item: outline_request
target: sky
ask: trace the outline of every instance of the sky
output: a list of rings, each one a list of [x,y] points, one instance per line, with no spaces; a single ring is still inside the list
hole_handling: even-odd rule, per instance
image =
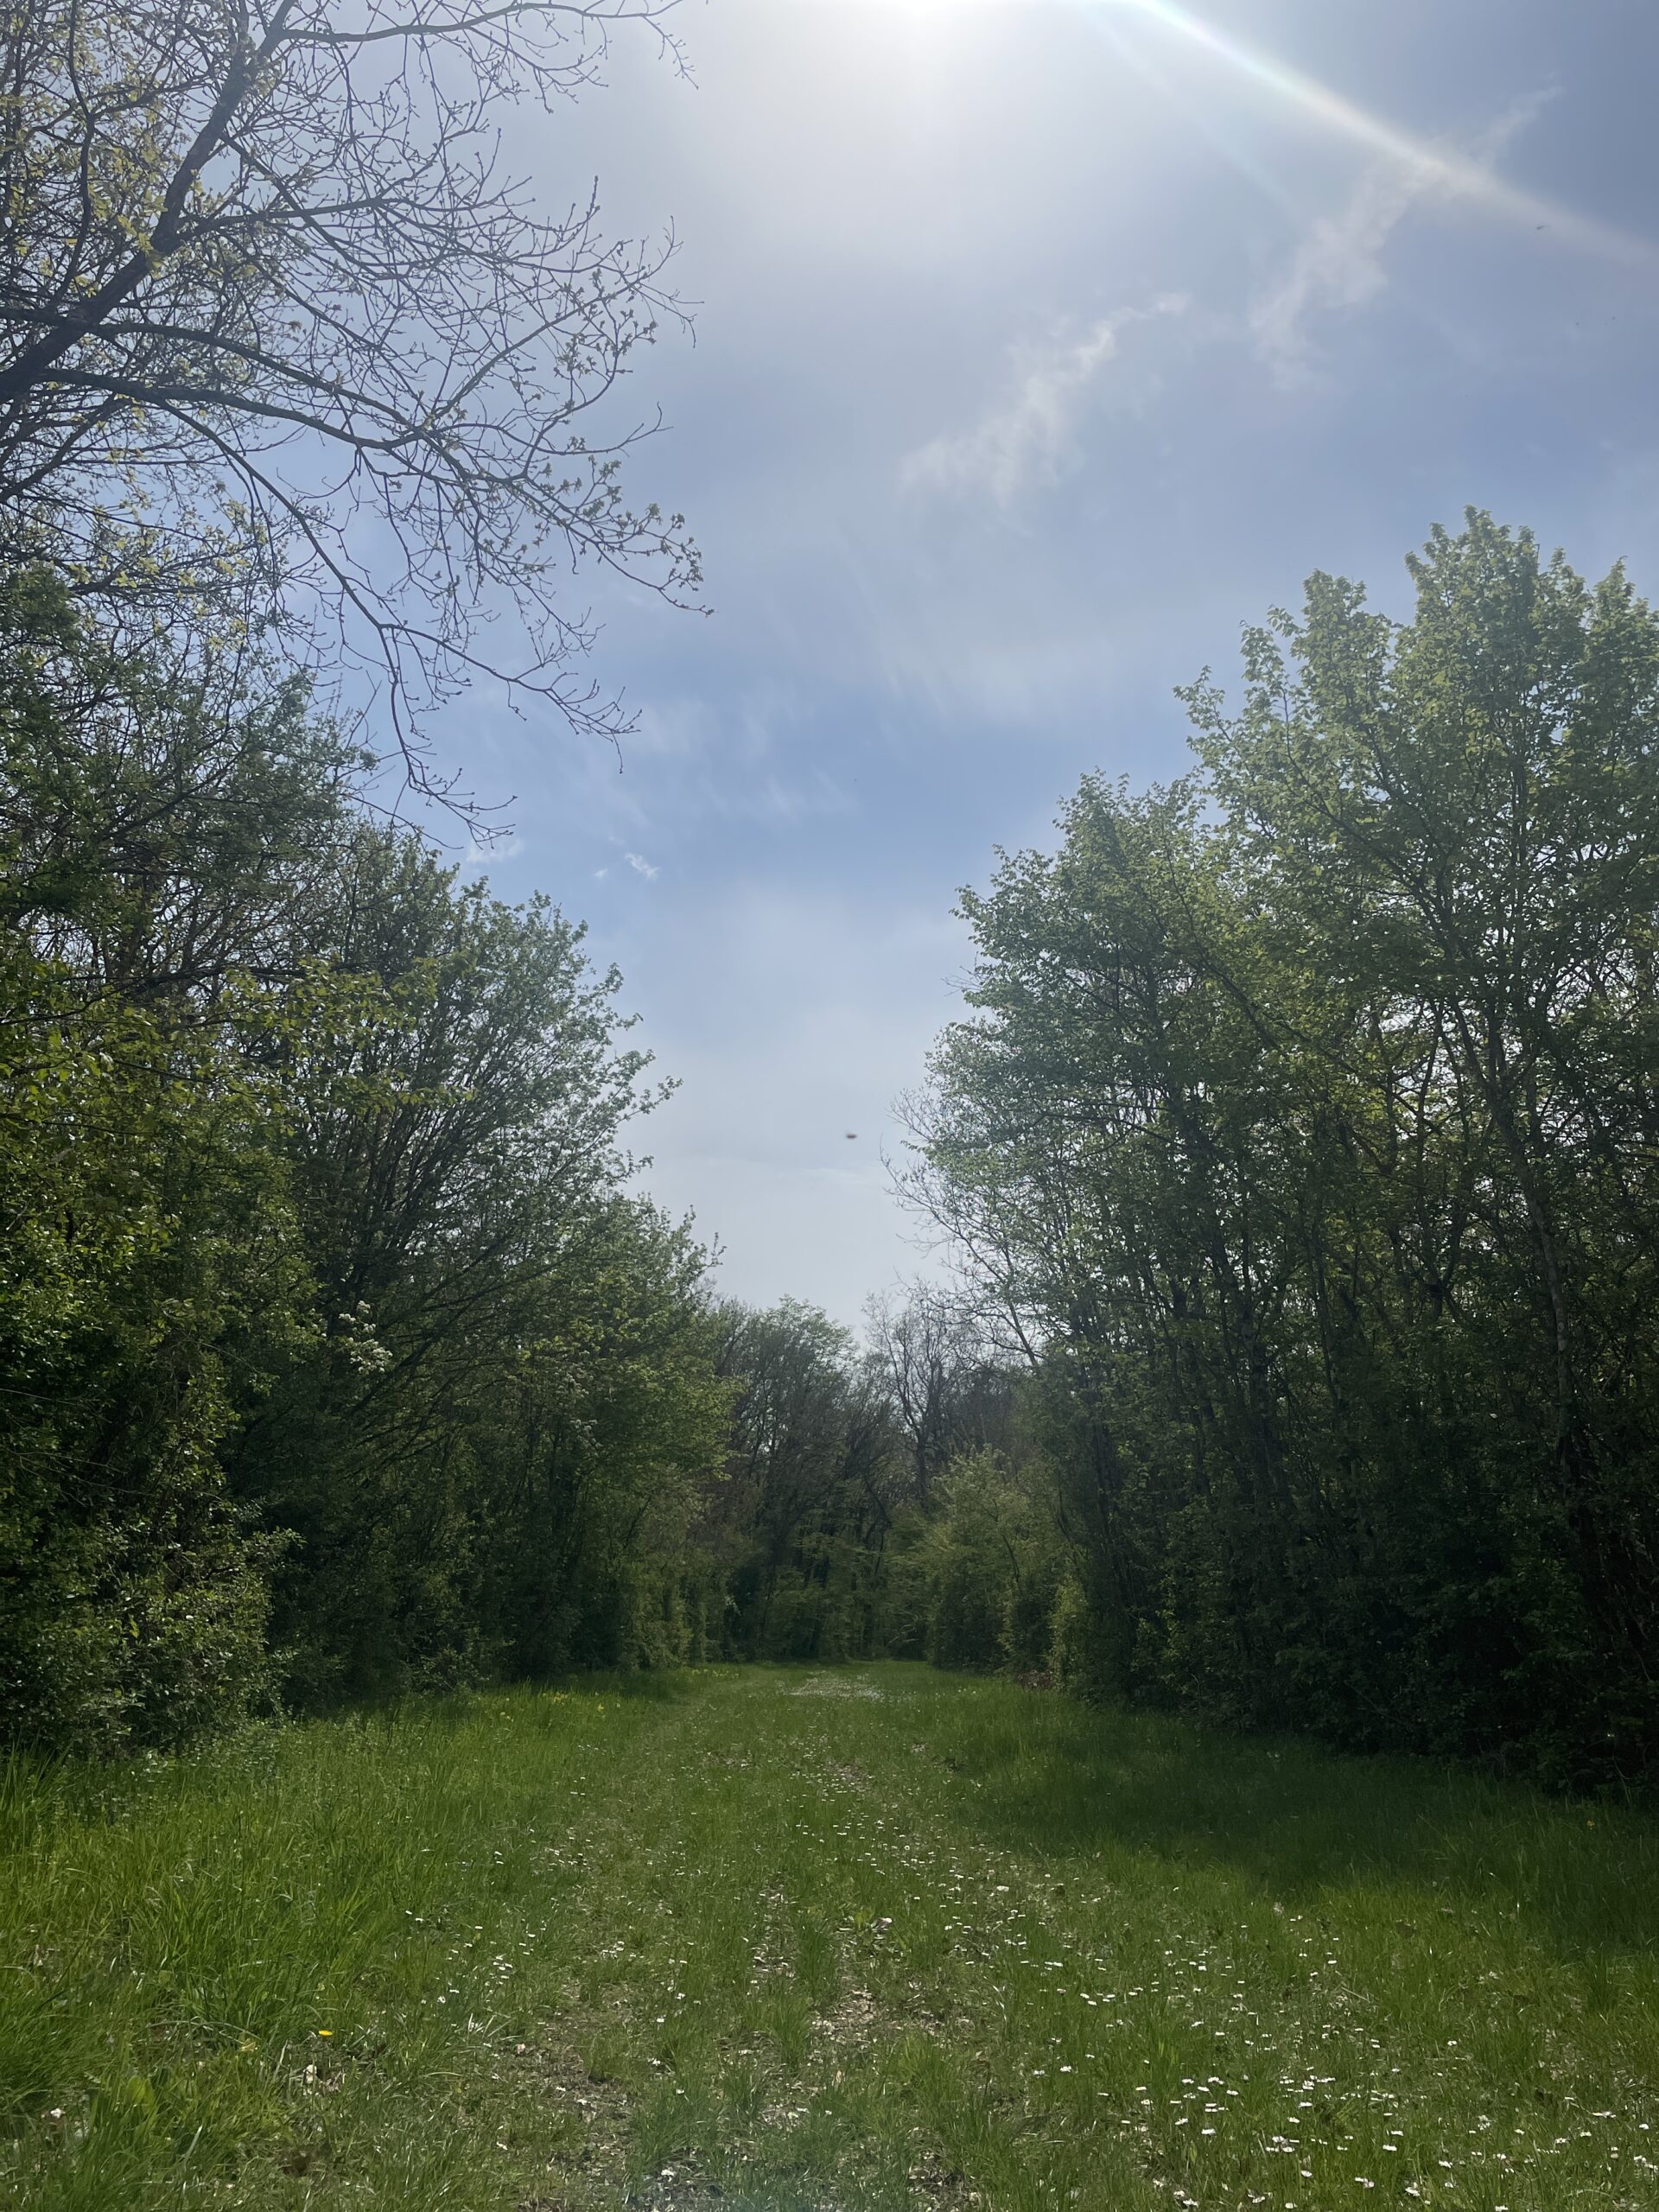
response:
[[[1592,575],[1625,558],[1640,588],[1659,594],[1659,8],[1644,0],[682,0],[685,76],[629,34],[581,104],[511,118],[511,156],[559,205],[596,177],[613,232],[676,234],[675,284],[696,321],[636,358],[630,403],[666,427],[633,457],[632,492],[684,512],[705,558],[708,614],[673,612],[645,593],[595,588],[598,675],[625,690],[639,722],[620,758],[477,694],[436,732],[436,748],[512,830],[479,867],[509,899],[544,890],[588,930],[677,1096],[639,1130],[645,1187],[721,1249],[720,1289],[759,1304],[791,1294],[855,1324],[864,1300],[943,1263],[891,1191],[905,1142],[899,1104],[960,1001],[972,949],[954,905],[1007,849],[1051,844],[1059,803],[1091,771],[1145,782],[1181,771],[1185,733],[1173,688],[1207,668],[1234,682],[1239,632],[1321,569],[1361,578],[1388,612],[1408,612],[1404,555],[1471,504],[1527,525]]]

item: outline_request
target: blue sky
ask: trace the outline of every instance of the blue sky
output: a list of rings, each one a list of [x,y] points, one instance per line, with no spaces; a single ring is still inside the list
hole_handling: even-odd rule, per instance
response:
[[[793,1292],[854,1321],[863,1298],[926,1265],[881,1164],[902,1141],[893,1109],[957,1001],[969,948],[952,903],[1005,847],[1046,841],[1058,800],[1090,769],[1154,779],[1180,768],[1185,735],[1172,689],[1207,664],[1230,679],[1239,629],[1322,567],[1363,578],[1378,604],[1404,611],[1402,555],[1470,503],[1531,526],[1594,574],[1624,556],[1643,588],[1659,592],[1659,8],[1645,0],[688,0],[677,14],[692,82],[627,38],[581,106],[515,119],[514,156],[560,200],[596,173],[613,229],[678,232],[677,288],[696,307],[695,346],[671,334],[637,365],[632,397],[671,425],[635,465],[636,492],[684,511],[705,552],[709,616],[676,615],[641,595],[595,594],[606,626],[597,665],[640,715],[622,763],[475,696],[438,736],[482,798],[510,801],[513,836],[486,864],[505,896],[548,890],[621,968],[646,1041],[683,1089],[646,1129],[652,1189],[723,1246],[722,1287],[758,1302]]]

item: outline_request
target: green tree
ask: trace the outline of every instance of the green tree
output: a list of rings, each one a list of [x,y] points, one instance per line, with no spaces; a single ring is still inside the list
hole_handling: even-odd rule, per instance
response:
[[[543,901],[509,909],[376,820],[353,795],[361,759],[308,712],[304,691],[233,639],[91,622],[49,575],[29,572],[0,601],[0,1678],[7,1734],[48,1746],[183,1743],[283,1687],[301,1701],[564,1665],[658,1663],[702,1653],[722,1631],[718,1575],[688,1534],[721,1467],[727,1404],[696,1243],[627,1191],[626,1122],[658,1097],[616,1011],[617,977],[589,970],[580,933]]]
[[[1235,716],[1207,683],[1191,690],[1200,771],[1144,798],[1090,781],[1065,813],[1059,851],[1005,862],[989,896],[964,902],[981,948],[970,1017],[946,1034],[916,1118],[924,1149],[912,1184],[1031,1345],[1099,1680],[1242,1722],[1312,1725],[1348,1741],[1519,1755],[1556,1774],[1643,1770],[1659,1751],[1659,1715],[1648,1687],[1655,1598],[1653,1082],[1659,626],[1618,572],[1593,591],[1520,534],[1475,516],[1415,562],[1416,617],[1398,626],[1370,613],[1355,587],[1315,576],[1304,613],[1248,635],[1245,700]]]
[[[625,1363],[627,1334],[658,1300],[692,1311],[696,1255],[622,1200],[624,1123],[662,1095],[644,1084],[645,1057],[619,1042],[618,977],[589,970],[577,930],[541,899],[515,910],[457,880],[416,840],[364,826],[318,932],[317,1004],[276,1042],[290,1122],[295,1193],[321,1303],[321,1345],[296,1365],[248,1430],[234,1466],[238,1492],[298,1540],[281,1581],[277,1624],[298,1693],[312,1702],[479,1671],[505,1636],[522,1659],[544,1668],[571,1628],[483,1619],[479,1598],[497,1538],[490,1497],[513,1454],[499,1434],[503,1403],[518,1403],[534,1430],[520,1441],[524,1483],[565,1482],[568,1554],[526,1567],[551,1588],[601,1541],[588,1514],[597,1498],[588,1448],[574,1441],[605,1389],[580,1346],[590,1329]],[[698,1459],[699,1421],[689,1408],[684,1452]],[[641,1508],[618,1497],[620,1526],[638,1522]],[[633,1478],[620,1447],[613,1473],[621,1489]],[[626,1249],[641,1272],[617,1270]]]
[[[305,1339],[308,1288],[267,1096],[213,1039],[186,1046],[133,1007],[86,1002],[14,945],[0,969],[0,1382],[7,1409],[0,1460],[0,1694],[10,1734],[45,1745],[174,1745],[237,1713],[267,1690],[265,1576],[276,1547],[248,1527],[226,1497],[220,1451],[264,1377]]]
[[[50,576],[24,570],[0,594],[0,1387],[8,1412],[0,1451],[0,1694],[10,1733],[43,1744],[177,1743],[267,1694],[265,1575],[278,1548],[238,1514],[226,1493],[221,1453],[240,1418],[310,1330],[310,1293],[289,1195],[280,1101],[251,1052],[266,1018],[245,969],[270,945],[339,810],[346,762],[329,735],[308,728],[291,686],[262,692],[244,655],[172,653],[88,625]]]
[[[353,796],[370,760],[311,709],[308,683],[239,639],[226,641],[200,618],[168,626],[142,612],[90,620],[54,573],[36,566],[18,570],[0,591],[0,916],[45,959],[85,990],[205,1017],[233,977],[280,983],[305,959],[310,918],[337,874],[356,818]]]

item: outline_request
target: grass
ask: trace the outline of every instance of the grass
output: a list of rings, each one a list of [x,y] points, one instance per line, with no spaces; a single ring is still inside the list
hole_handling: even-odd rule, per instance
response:
[[[1158,1719],[1103,1715],[1007,1686],[888,1666],[834,1673],[717,1671],[624,1688],[476,1696],[367,1721],[290,1728],[205,1760],[109,1776],[14,1770],[0,1815],[0,2196],[56,2212],[151,2204],[508,2208],[806,2212],[806,2208],[1162,2208],[1454,2206],[1473,2212],[1659,2206],[1659,1831],[1640,1815],[1559,1804],[1433,1768],[1220,1741]]]

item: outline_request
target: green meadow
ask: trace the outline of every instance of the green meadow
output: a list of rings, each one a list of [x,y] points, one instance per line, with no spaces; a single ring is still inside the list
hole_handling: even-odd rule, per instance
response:
[[[389,1717],[283,1727],[200,1758],[113,1769],[12,1767],[0,1827],[0,2091],[5,2104],[0,2196],[23,2207],[363,2205],[563,2212],[631,2204],[681,2212],[931,2206],[1015,2212],[1431,2206],[1488,2212],[1659,2206],[1659,1831],[1638,1813],[1560,1802],[1427,1764],[1338,1759],[1298,1745],[1233,1742],[1011,1687],[891,1664],[830,1671],[732,1669],[413,1705]]]

